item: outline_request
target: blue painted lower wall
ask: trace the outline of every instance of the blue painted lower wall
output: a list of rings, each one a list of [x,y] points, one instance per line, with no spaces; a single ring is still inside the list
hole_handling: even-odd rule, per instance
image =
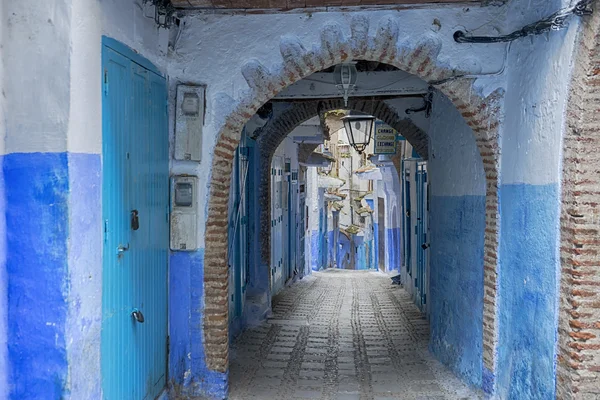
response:
[[[6,258],[8,311],[7,334],[9,338],[8,348],[10,399],[61,399],[65,394],[67,374],[67,356],[65,336],[65,325],[67,320],[68,270],[67,260],[68,242],[68,158],[66,153],[16,153],[3,156],[2,163],[5,184],[6,244]]]
[[[328,239],[327,244],[328,242],[327,253],[327,267],[331,266],[332,267],[334,266],[335,258],[334,254],[336,251],[336,245],[334,241],[334,231],[328,231]]]
[[[8,343],[7,339],[8,319],[7,314],[8,303],[7,290],[6,255],[6,235],[2,234],[0,237],[0,293],[3,295],[0,295],[0,399],[8,399],[9,391],[8,377],[9,371],[7,348]],[[0,173],[0,232],[6,232],[5,209],[5,191],[4,178],[2,173]],[[0,166],[3,162],[3,157],[0,157]]]
[[[452,369],[467,382],[478,387],[482,386],[483,310],[483,259],[485,216],[485,196],[466,196],[458,197],[432,196],[430,200],[431,225],[430,282],[430,308],[431,350],[437,358]]]
[[[389,263],[386,266],[386,271],[400,271],[401,259],[401,250],[400,243],[401,228],[391,228],[386,230],[386,245],[385,249],[388,256]]]
[[[212,399],[226,399],[228,377],[226,373],[211,371],[206,366],[203,342],[204,284],[204,250],[196,252],[172,252],[170,258],[169,283],[169,330],[170,340],[169,371],[170,383],[177,393],[189,396],[195,396]],[[187,354],[192,354],[191,360]]]
[[[69,393],[72,399],[101,399],[101,370],[100,357],[102,313],[97,311],[102,309],[102,245],[103,240],[102,221],[102,201],[101,154],[68,153],[69,181],[69,246],[68,250],[69,276],[69,311],[66,329],[70,384]]]
[[[311,231],[311,247],[310,245],[311,253],[310,257],[311,263],[311,268],[313,271],[317,271],[321,269],[321,264],[322,258],[321,254],[322,244],[322,236],[319,231]]]
[[[499,330],[497,364],[497,393],[502,399],[555,399],[555,386],[557,327],[557,315],[559,260],[559,213],[560,195],[557,185],[536,186],[520,184],[516,185],[504,185],[500,187],[501,228],[500,233],[498,298]]]

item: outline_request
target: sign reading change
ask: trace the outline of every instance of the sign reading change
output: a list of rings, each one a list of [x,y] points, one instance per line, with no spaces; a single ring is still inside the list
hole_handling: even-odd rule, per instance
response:
[[[375,127],[375,143],[374,154],[396,154],[396,141],[397,131],[381,121],[377,121]]]

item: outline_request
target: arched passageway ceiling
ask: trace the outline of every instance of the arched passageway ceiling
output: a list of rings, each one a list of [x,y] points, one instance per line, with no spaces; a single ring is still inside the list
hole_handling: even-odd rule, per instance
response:
[[[288,86],[311,74],[348,60],[362,60],[383,62],[420,77],[444,93],[454,104],[472,130],[483,161],[487,184],[486,197],[486,222],[484,242],[484,288],[483,361],[485,375],[493,377],[495,366],[495,352],[497,341],[496,295],[497,289],[497,258],[499,219],[498,214],[498,177],[499,155],[498,135],[502,117],[502,102],[504,90],[499,88],[484,96],[474,85],[475,79],[453,78],[462,72],[449,67],[439,57],[442,42],[433,38],[426,38],[417,43],[399,41],[399,22],[392,17],[383,17],[373,35],[369,34],[369,18],[357,12],[349,22],[351,34],[347,37],[339,24],[325,24],[320,31],[320,43],[302,43],[297,37],[285,36],[280,42],[281,64],[268,69],[257,60],[248,61],[241,69],[250,89],[240,101],[233,100],[233,108],[226,117],[220,129],[213,154],[209,193],[208,213],[206,221],[204,272],[205,292],[204,339],[207,366],[212,370],[226,373],[228,362],[228,295],[227,235],[224,230],[228,223],[228,207],[233,157],[244,126],[260,107]]]
[[[260,154],[261,181],[259,187],[260,204],[264,205],[260,216],[261,222],[260,226],[261,232],[260,239],[261,257],[266,264],[270,265],[270,216],[269,212],[271,199],[271,181],[269,172],[273,155],[278,147],[289,134],[302,123],[316,116],[319,111],[323,112],[340,109],[346,109],[368,113],[387,123],[401,133],[410,142],[422,158],[427,159],[428,153],[428,138],[426,133],[414,124],[411,119],[397,114],[399,113],[383,100],[364,100],[351,98],[346,107],[342,99],[313,100],[290,103],[288,107],[274,115],[260,131],[258,135]],[[302,150],[314,149],[319,145],[310,145]],[[399,164],[399,157],[394,157],[394,165]]]
[[[427,134],[414,123],[411,118],[401,115],[384,100],[372,99],[360,99],[350,98],[346,107],[342,98],[314,100],[289,103],[289,107],[274,115],[258,133],[258,140],[266,152],[272,154],[286,137],[299,125],[317,115],[320,102],[322,112],[342,109],[362,112],[370,114],[383,121],[395,129],[410,142],[421,157],[428,159],[428,141]]]
[[[339,7],[341,4],[340,0],[236,0],[172,0],[172,4],[176,7],[181,8],[216,9],[271,9],[286,10],[302,8],[329,7]],[[439,0],[396,0],[392,1],[386,0],[346,0],[342,3],[346,7],[351,6],[368,6],[397,4],[416,4],[439,3]],[[444,0],[445,3],[480,3],[480,0]]]

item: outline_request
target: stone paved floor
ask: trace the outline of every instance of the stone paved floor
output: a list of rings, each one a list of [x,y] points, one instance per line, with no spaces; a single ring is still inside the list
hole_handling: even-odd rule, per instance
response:
[[[273,315],[268,322],[243,334],[232,346],[230,366],[230,399],[327,399],[336,400],[419,399],[423,400],[464,399],[482,398],[460,382],[427,352],[428,325],[403,289],[392,285],[389,277],[375,272],[328,270],[303,279],[286,290],[274,300]]]

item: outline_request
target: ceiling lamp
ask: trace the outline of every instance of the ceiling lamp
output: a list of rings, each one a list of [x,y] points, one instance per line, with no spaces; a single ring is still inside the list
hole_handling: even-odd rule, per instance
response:
[[[349,62],[336,65],[334,72],[334,76],[336,85],[338,89],[342,92],[344,100],[345,107],[348,107],[348,103],[349,93],[355,89],[357,78],[357,74],[358,74],[355,62]]]
[[[375,117],[368,115],[358,115],[349,115],[342,118],[351,146],[360,154],[364,152],[369,144],[372,136]]]

